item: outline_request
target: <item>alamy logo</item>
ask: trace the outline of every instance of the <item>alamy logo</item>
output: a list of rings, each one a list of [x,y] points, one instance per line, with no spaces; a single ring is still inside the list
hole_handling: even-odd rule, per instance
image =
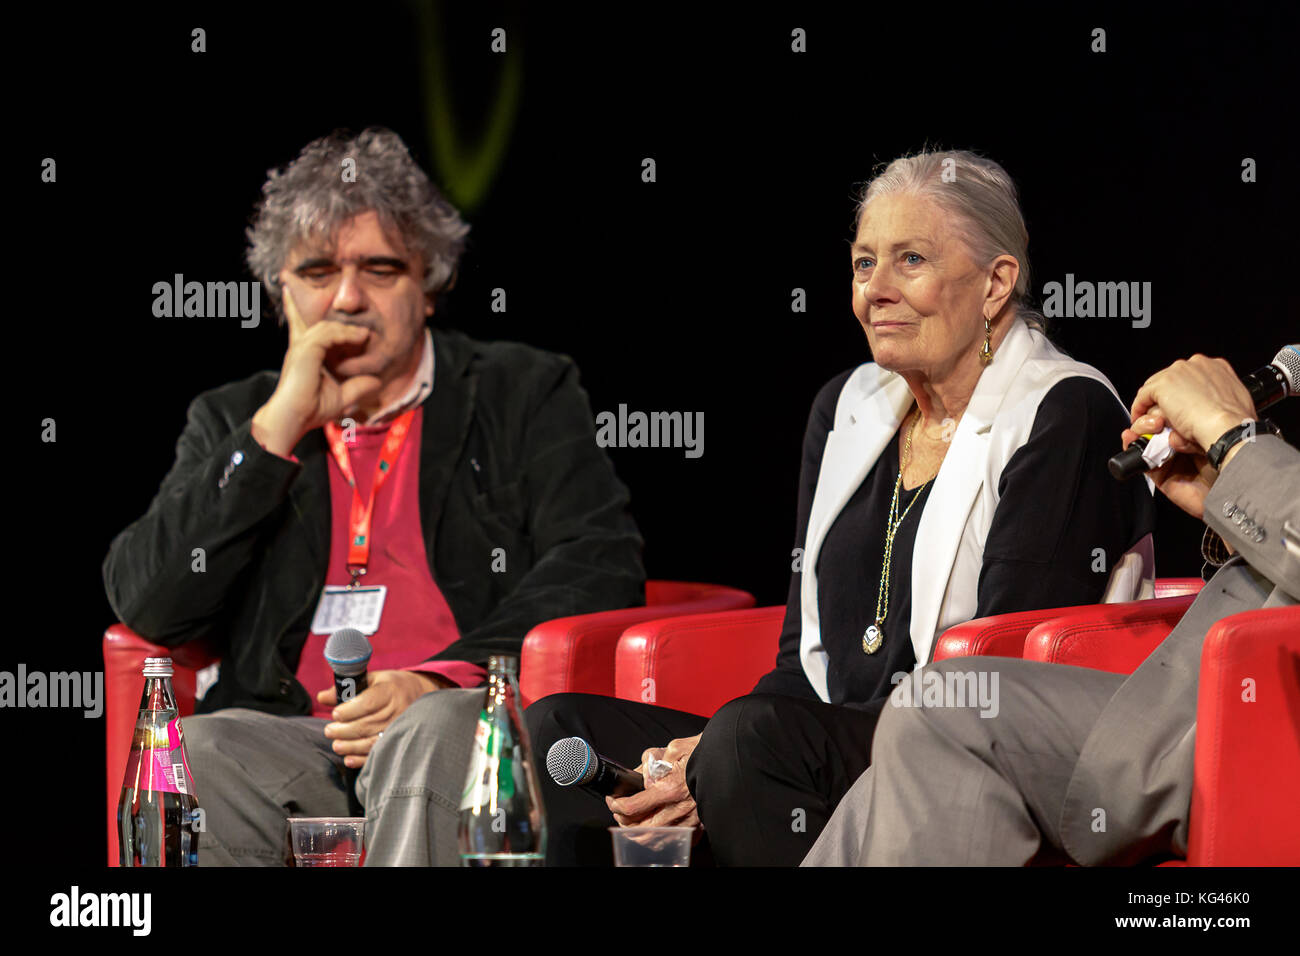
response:
[[[242,328],[256,328],[260,322],[260,283],[248,281],[211,282],[203,283],[196,281],[185,282],[182,274],[177,273],[172,283],[161,281],[154,284],[152,289],[154,296],[153,315],[160,318],[209,318],[240,317]]]
[[[31,708],[80,708],[85,718],[99,718],[103,712],[103,672],[56,672],[28,671],[25,664],[19,662],[16,672],[0,671],[0,707]]]
[[[600,448],[617,447],[660,447],[685,448],[685,458],[700,458],[703,453],[704,412],[628,412],[627,404],[619,404],[617,414],[605,410],[596,415],[597,443]]]
[[[1133,328],[1147,328],[1151,321],[1151,282],[1106,282],[1076,281],[1072,273],[1067,273],[1064,284],[1055,281],[1046,283],[1043,288],[1043,314],[1050,318],[1129,318]]]
[[[891,683],[898,685],[890,696],[890,704],[895,707],[956,708],[979,707],[981,718],[995,718],[999,711],[999,674],[995,671],[961,671],[951,670],[939,671],[924,669],[918,672],[895,672],[891,677]]]
[[[151,894],[147,892],[82,894],[77,885],[72,885],[69,893],[57,893],[51,896],[50,924],[55,927],[132,927],[134,936],[148,936],[151,931]]]

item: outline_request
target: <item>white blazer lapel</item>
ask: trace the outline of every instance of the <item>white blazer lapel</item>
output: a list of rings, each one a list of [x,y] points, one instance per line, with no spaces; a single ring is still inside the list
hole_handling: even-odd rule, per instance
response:
[[[947,593],[957,552],[975,502],[988,472],[991,424],[1010,387],[1033,349],[1033,338],[1024,323],[1016,319],[990,365],[983,371],[959,424],[926,503],[917,530],[913,552],[910,632],[917,664],[928,663],[945,601],[955,597]],[[974,610],[975,594],[958,595]],[[959,586],[974,589],[978,577],[969,583],[959,582]]]
[[[882,372],[887,380],[882,387],[865,397],[837,408],[835,426],[827,436],[804,544],[801,586],[802,631],[801,636],[801,660],[810,682],[823,700],[829,700],[826,678],[828,659],[821,641],[817,600],[816,564],[821,545],[835,519],[860,485],[897,429],[913,398],[902,377]]]

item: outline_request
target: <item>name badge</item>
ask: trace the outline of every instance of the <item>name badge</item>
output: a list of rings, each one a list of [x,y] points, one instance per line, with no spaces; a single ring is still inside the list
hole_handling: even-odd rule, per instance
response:
[[[386,596],[387,586],[378,585],[365,587],[326,586],[316,609],[311,626],[312,633],[328,635],[345,628],[353,628],[368,636],[373,635],[378,629]]]

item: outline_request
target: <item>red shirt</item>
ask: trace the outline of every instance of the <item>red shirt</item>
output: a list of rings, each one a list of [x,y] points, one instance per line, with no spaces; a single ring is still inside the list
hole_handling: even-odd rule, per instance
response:
[[[459,633],[454,617],[430,571],[419,510],[419,466],[423,406],[419,406],[391,474],[379,489],[373,508],[369,562],[362,586],[386,585],[388,589],[378,630],[369,638],[374,649],[367,671],[402,669],[435,673],[464,688],[480,685],[487,673],[475,664],[458,661],[423,662],[458,639]],[[333,456],[329,455],[331,514],[331,544],[326,586],[341,586],[350,583],[347,561],[352,490]],[[355,440],[347,449],[362,502],[369,500],[379,454],[390,423],[355,426]],[[330,718],[332,709],[316,702],[316,693],[333,685],[333,676],[322,655],[327,636],[311,632],[304,646],[296,674],[313,700],[313,716]]]

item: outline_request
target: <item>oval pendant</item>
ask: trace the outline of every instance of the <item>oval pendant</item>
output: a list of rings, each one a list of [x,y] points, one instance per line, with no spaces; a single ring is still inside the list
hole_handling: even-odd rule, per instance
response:
[[[863,651],[868,654],[873,654],[878,651],[883,641],[883,630],[874,624],[867,628],[863,638],[862,645]]]

